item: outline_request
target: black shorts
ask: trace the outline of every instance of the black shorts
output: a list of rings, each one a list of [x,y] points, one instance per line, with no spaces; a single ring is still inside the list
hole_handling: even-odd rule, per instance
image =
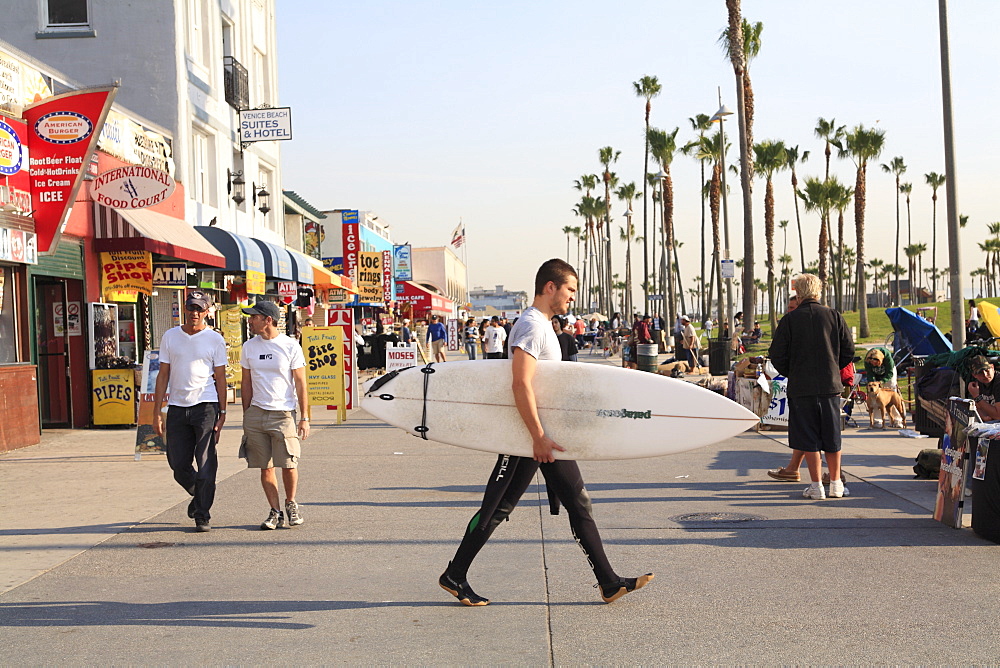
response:
[[[841,451],[841,398],[839,394],[819,396],[788,397],[789,413],[789,446],[793,449],[806,452],[821,452],[833,453]]]

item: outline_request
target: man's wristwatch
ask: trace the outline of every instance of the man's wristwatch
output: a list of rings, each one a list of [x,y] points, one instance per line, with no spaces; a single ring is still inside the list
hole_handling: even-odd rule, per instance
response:
[[[222,414],[226,414],[227,411],[225,410],[220,410],[219,413]]]
[[[298,421],[303,421],[308,422],[311,420],[307,417],[303,417]]]

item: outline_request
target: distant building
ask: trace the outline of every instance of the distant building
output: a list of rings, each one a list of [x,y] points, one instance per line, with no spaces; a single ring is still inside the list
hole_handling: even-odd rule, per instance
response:
[[[528,306],[528,294],[524,291],[513,291],[505,290],[503,285],[497,285],[493,290],[477,287],[469,292],[473,311],[486,311],[487,307],[503,312],[508,311],[523,311]]]
[[[468,310],[469,296],[467,288],[467,268],[459,256],[448,246],[438,247],[412,248],[412,257],[414,282],[450,298],[455,304],[456,312],[454,317],[464,317]]]

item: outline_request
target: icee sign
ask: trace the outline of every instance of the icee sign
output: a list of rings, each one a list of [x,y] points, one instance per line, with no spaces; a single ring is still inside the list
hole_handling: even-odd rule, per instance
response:
[[[242,143],[248,143],[260,141],[288,140],[292,139],[291,120],[291,111],[289,107],[282,108],[269,108],[242,110],[239,112],[240,122],[240,139]]]

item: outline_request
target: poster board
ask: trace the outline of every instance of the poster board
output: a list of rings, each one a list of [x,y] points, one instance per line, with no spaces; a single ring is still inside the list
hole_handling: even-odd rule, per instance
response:
[[[954,528],[962,528],[966,474],[966,468],[969,462],[969,438],[967,430],[970,425],[980,422],[974,401],[951,396],[948,403],[948,411],[946,419],[945,434],[934,514],[934,519]]]
[[[92,369],[92,388],[91,392],[92,402],[93,424],[98,426],[115,425],[130,425],[136,423],[135,394],[135,372],[130,369]]]
[[[447,350],[451,352],[459,351],[460,347],[459,339],[460,325],[460,321],[457,319],[448,319],[446,328],[447,336]]]
[[[140,460],[143,453],[166,453],[166,447],[164,438],[156,434],[153,427],[155,386],[160,364],[158,350],[149,350],[144,353],[139,390],[139,402],[135,450],[135,461]],[[168,403],[169,395],[164,395],[164,405]]]
[[[418,357],[417,347],[415,343],[409,344],[389,345],[385,347],[386,357],[384,367],[387,373],[392,371],[404,369],[418,365],[417,355]]]
[[[346,419],[343,330],[337,326],[315,327],[302,327],[301,334],[301,344],[305,365],[308,399],[310,405],[337,405],[337,425]]]
[[[340,326],[343,333],[343,343],[344,355],[343,359],[345,396],[344,408],[349,409],[354,408],[353,401],[357,391],[356,378],[354,371],[354,355],[355,349],[353,341],[354,333],[354,312],[351,307],[345,308],[332,308],[327,311],[327,326]],[[329,404],[328,409],[332,410],[337,407]]]

